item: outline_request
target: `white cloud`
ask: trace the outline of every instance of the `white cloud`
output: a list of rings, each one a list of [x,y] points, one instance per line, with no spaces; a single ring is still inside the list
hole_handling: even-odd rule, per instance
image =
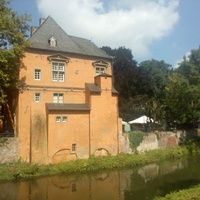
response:
[[[186,61],[189,61],[189,58],[191,54],[191,51],[189,51],[182,57],[184,58],[182,58],[176,62],[175,66],[173,68],[175,69],[179,67],[181,62],[183,62],[185,58]]]
[[[161,39],[170,33],[170,32],[178,21],[179,17],[177,9],[179,4],[179,0],[56,0],[38,0],[38,7],[42,17],[52,16],[55,20],[68,34],[85,38],[90,39],[99,46],[109,46],[113,48],[117,48],[121,46],[132,49],[134,57],[141,59],[151,56],[148,47],[153,41]]]

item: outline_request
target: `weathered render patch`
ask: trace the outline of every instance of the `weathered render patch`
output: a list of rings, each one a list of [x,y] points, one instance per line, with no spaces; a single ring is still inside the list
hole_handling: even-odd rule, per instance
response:
[[[3,163],[7,163],[16,162],[18,159],[18,138],[16,137],[12,138],[0,138],[0,161],[1,165]]]

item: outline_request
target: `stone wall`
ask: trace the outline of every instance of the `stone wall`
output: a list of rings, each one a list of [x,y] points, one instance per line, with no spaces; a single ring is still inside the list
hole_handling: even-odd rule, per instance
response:
[[[143,152],[153,150],[158,148],[158,140],[156,135],[152,133],[153,134],[147,134],[149,135],[145,136],[143,140],[137,148],[138,153],[139,152]]]
[[[119,153],[125,153],[130,154],[132,153],[132,149],[130,148],[130,144],[129,140],[128,135],[127,133],[122,133],[122,131],[120,131],[119,134]]]
[[[145,136],[143,140],[137,148],[137,151],[141,153],[147,151],[161,148],[165,148],[178,145],[180,138],[181,134],[179,133],[167,132],[164,132],[160,133],[150,133],[146,136]]]
[[[3,137],[5,138],[0,138],[0,164],[4,163],[8,163],[15,162],[18,160],[18,138],[14,137]]]

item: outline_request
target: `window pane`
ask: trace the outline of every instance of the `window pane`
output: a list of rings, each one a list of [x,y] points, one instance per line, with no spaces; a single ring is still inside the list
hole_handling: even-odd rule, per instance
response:
[[[58,101],[58,93],[54,93],[53,96],[53,103],[57,103]]]
[[[59,76],[59,82],[63,82],[64,80],[64,73],[61,73],[60,71]]]
[[[58,63],[52,63],[52,69],[53,71],[57,71],[58,69],[57,65],[58,67]]]
[[[58,81],[58,72],[54,72],[53,70],[52,75],[52,80],[54,81]]]
[[[63,103],[63,94],[59,94],[58,101],[58,103]]]
[[[64,65],[65,64],[61,63],[60,62],[58,70],[60,71],[64,71]]]
[[[104,68],[100,68],[100,72],[103,73],[104,73]]]

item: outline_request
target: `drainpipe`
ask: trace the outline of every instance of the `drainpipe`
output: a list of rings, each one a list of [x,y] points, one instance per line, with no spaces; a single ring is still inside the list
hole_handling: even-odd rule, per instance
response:
[[[119,154],[119,125],[118,123],[119,119],[118,121],[119,117],[119,113],[118,106],[118,101],[117,103],[117,109],[118,113],[117,118],[117,154]]]
[[[30,144],[29,157],[29,162],[32,163],[32,130],[31,117],[31,106],[30,108]]]
[[[89,158],[91,155],[91,115],[89,112]]]

